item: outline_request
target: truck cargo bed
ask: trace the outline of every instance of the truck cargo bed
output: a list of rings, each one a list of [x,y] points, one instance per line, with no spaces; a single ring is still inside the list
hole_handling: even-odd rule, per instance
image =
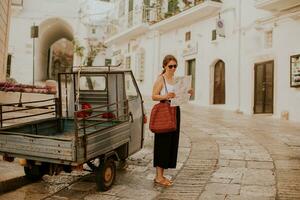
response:
[[[81,164],[100,155],[112,150],[129,141],[129,122],[127,121],[122,122],[116,121],[104,121],[88,128],[84,131],[78,132],[76,137],[76,126],[73,119],[54,119],[41,120],[23,125],[2,129],[0,131],[0,153],[4,154],[8,154],[11,156],[37,160],[47,162],[65,164]],[[94,124],[95,120],[91,121],[86,121],[86,125]]]

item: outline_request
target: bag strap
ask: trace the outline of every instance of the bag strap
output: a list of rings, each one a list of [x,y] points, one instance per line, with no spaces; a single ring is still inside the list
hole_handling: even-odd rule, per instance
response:
[[[168,91],[166,86],[166,82],[164,76],[162,75],[164,83],[166,94],[168,94]]]

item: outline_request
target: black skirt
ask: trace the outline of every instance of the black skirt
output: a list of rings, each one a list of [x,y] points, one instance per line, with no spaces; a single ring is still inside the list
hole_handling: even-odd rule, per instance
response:
[[[154,143],[154,156],[153,163],[154,167],[160,167],[165,169],[172,168],[176,168],[178,151],[179,140],[180,126],[180,109],[178,106],[176,110],[177,130],[173,132],[155,134]]]

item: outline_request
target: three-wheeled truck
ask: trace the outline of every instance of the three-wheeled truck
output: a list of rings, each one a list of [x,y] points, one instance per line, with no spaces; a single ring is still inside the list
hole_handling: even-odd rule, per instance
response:
[[[0,104],[0,152],[5,160],[12,160],[19,157],[23,162],[25,174],[28,178],[39,179],[45,174],[53,175],[62,170],[69,172],[76,168],[80,168],[85,162],[95,174],[97,186],[100,191],[107,191],[112,185],[116,175],[116,161],[122,162],[131,155],[141,149],[143,145],[144,119],[144,110],[142,97],[132,72],[123,70],[113,70],[94,67],[84,68],[75,68],[71,73],[59,73],[58,78],[58,98],[25,102],[18,103]],[[18,122],[5,127],[10,119]]]

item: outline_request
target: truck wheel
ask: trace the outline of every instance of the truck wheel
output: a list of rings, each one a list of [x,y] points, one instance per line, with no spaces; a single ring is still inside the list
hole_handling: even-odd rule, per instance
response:
[[[43,163],[42,165],[34,165],[34,164],[32,165],[24,166],[24,170],[26,178],[28,178],[28,179],[36,181],[36,180],[40,180],[45,173],[46,175],[49,171],[49,166]]]
[[[108,160],[101,162],[99,166],[96,171],[96,183],[99,191],[106,191],[110,189],[115,179],[116,175],[116,167],[115,163],[113,159],[108,159]]]
[[[24,169],[25,174],[26,178],[31,179],[29,180],[33,180],[35,181],[41,179],[43,175],[41,168],[41,166],[35,165],[31,166],[25,166]]]

